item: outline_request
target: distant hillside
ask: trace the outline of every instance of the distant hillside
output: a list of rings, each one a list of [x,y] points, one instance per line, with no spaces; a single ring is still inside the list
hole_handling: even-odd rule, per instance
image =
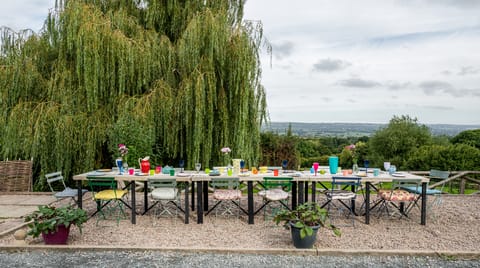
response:
[[[379,129],[387,126],[387,124],[361,123],[315,123],[285,122],[272,122],[267,126],[263,126],[261,131],[271,131],[276,133],[283,134],[287,131],[289,124],[291,124],[293,134],[306,137],[327,136],[347,137],[370,136]],[[480,129],[480,125],[461,125],[439,124],[427,124],[433,135],[441,135],[454,136],[463,131],[473,129]]]

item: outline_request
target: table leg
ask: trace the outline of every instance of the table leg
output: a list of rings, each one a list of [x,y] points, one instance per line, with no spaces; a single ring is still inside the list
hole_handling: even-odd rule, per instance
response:
[[[366,190],[365,197],[365,224],[369,224],[370,216],[370,182],[366,182],[365,192]]]
[[[192,190],[191,195],[191,207],[192,211],[195,211],[195,184],[193,181],[191,184],[192,189],[191,192]]]
[[[198,181],[197,184],[197,224],[203,224],[203,202],[202,197],[203,189],[203,183],[202,181]]]
[[[308,198],[309,200],[308,196],[309,192],[308,194],[308,182],[304,182],[305,186],[304,188],[305,194],[305,199],[304,197],[305,202],[308,202]]]
[[[304,202],[304,182],[299,182],[298,185],[298,204],[303,204]]]
[[[184,222],[185,224],[189,224],[189,191],[189,182],[186,182],[185,189],[185,211],[184,215],[185,217]],[[192,184],[193,186],[193,183]]]
[[[131,182],[131,222],[132,224],[136,224],[136,204],[135,189],[136,185],[135,182]]]
[[[422,193],[421,200],[422,198],[421,209],[421,225],[426,225],[426,211],[427,197],[426,192],[427,188],[427,184],[428,183],[424,182],[422,184]]]
[[[253,183],[252,181],[248,181],[247,183],[248,201],[248,223],[250,224],[254,224],[254,210],[253,191]]]
[[[312,182],[312,201],[315,202],[316,202],[316,182]]]
[[[208,211],[209,210],[208,197],[208,181],[204,181],[203,184],[203,207],[204,211]]]
[[[350,204],[354,215],[357,216],[358,214],[356,213],[355,204],[355,199],[352,199],[351,202],[351,204]],[[354,194],[356,189],[355,186],[352,185],[351,188],[351,190]]]
[[[83,205],[83,201],[82,198],[83,200],[82,187],[82,182],[83,181],[79,180],[77,182],[77,205],[81,210]]]
[[[145,181],[144,184],[144,215],[147,212],[148,208],[148,181]]]
[[[297,183],[298,182],[294,181],[292,183],[292,209],[296,209],[297,205]]]

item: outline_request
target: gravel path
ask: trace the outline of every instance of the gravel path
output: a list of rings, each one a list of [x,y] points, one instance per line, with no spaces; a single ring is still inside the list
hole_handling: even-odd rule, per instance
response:
[[[264,221],[263,214],[259,212],[254,225],[247,224],[246,217],[237,218],[216,218],[214,214],[204,217],[204,224],[196,224],[196,220],[193,215],[188,225],[183,224],[182,219],[162,218],[154,222],[151,215],[137,216],[137,225],[132,225],[129,220],[122,220],[118,226],[112,221],[101,221],[100,225],[108,225],[108,227],[97,227],[95,219],[90,219],[84,226],[82,235],[77,228],[72,228],[68,245],[77,246],[86,246],[90,245],[101,246],[155,248],[208,249],[224,248],[229,249],[294,249],[289,232],[282,227],[275,226],[272,221]],[[395,219],[384,216],[379,218],[373,216],[369,225],[363,224],[364,216],[356,217],[356,227],[341,227],[342,237],[335,237],[327,228],[320,229],[318,238],[315,246],[319,251],[332,250],[399,250],[453,252],[480,252],[480,229],[478,225],[480,221],[480,195],[466,196],[454,196],[446,195],[441,208],[435,211],[436,219],[428,218],[426,226],[420,225],[419,210],[412,211],[411,219]],[[14,245],[14,239],[12,235],[0,236],[0,245]],[[27,242],[32,245],[44,243],[41,238],[34,239],[28,238]],[[90,212],[94,210],[92,202],[86,199],[85,206]],[[138,204],[138,211],[142,209],[142,204]]]
[[[34,250],[22,252],[10,252],[0,251],[0,260],[2,267],[127,267],[254,267],[480,267],[480,260],[464,260],[448,258],[430,257],[395,256],[307,256],[285,255],[267,255],[233,254],[189,253],[181,253],[157,251],[86,251],[68,252],[49,250]]]

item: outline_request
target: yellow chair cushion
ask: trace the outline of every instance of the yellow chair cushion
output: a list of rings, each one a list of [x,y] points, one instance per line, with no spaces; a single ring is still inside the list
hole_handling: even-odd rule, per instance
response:
[[[125,190],[116,189],[118,190],[116,190],[111,189],[107,190],[103,190],[99,192],[94,195],[94,199],[101,200],[122,199],[121,198],[129,191]]]

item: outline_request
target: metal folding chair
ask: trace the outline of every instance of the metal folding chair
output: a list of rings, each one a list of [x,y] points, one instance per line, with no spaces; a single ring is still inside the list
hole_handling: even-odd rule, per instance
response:
[[[49,187],[57,201],[70,198],[75,204],[77,204],[77,200],[76,199],[78,196],[78,189],[74,189],[66,186],[64,179],[60,170],[57,172],[49,173],[45,175],[46,180],[49,186]],[[83,189],[82,189],[82,197],[89,190]]]
[[[150,196],[154,203],[148,210],[155,206],[154,215],[154,225],[157,218],[164,215],[171,216],[175,216],[175,220],[178,216],[178,208],[180,201],[180,192],[177,187],[176,179],[152,178],[148,178],[148,185],[149,189],[152,189]],[[168,205],[173,205],[175,211],[174,214],[171,210],[171,206]]]
[[[427,188],[426,195],[433,198],[433,200],[427,203],[427,210],[429,210],[429,215],[432,215],[433,220],[436,218],[434,210],[441,205],[443,201],[442,199],[443,189],[445,185],[446,181],[449,177],[450,173],[449,171],[443,171],[432,169],[429,174],[430,182],[434,180],[441,180],[436,184],[441,186],[438,188]],[[420,209],[418,202],[420,200],[422,191],[421,188],[402,186],[402,188],[409,192],[417,195],[417,199],[415,201],[414,205]],[[429,199],[427,196],[427,200]]]
[[[325,192],[327,199],[326,203],[321,206],[322,208],[327,206],[327,210],[333,222],[334,218],[335,218],[331,212],[331,207],[334,206],[341,215],[345,208],[347,211],[346,218],[351,217],[352,221],[352,226],[355,227],[355,218],[356,214],[355,209],[356,194],[357,190],[361,185],[361,178],[353,176],[347,177],[333,176],[332,178],[331,189]]]
[[[111,215],[116,221],[118,226],[120,219],[126,219],[125,210],[124,212],[123,205],[124,201],[121,199],[126,195],[128,191],[127,190],[117,189],[117,183],[114,177],[92,176],[87,176],[87,181],[92,193],[93,199],[97,205],[97,210],[92,216],[98,213],[101,216],[97,216],[97,226],[101,219],[106,220]],[[132,213],[136,213],[133,210]]]
[[[415,179],[397,178],[392,180],[392,184],[391,189],[387,190],[380,190],[378,194],[381,201],[379,211],[379,218],[383,213],[384,210],[389,216],[394,216],[397,212],[400,213],[400,218],[404,217],[408,218],[408,214],[415,204],[419,197],[416,193],[421,192],[421,179]],[[410,192],[404,189],[407,187],[414,190],[414,192]],[[389,208],[394,208],[395,210],[390,214]]]
[[[238,209],[236,214],[237,218],[239,218],[241,207],[240,209],[240,205],[242,193],[239,189],[240,181],[239,183],[239,178],[234,177],[230,178],[211,178],[211,185],[213,189],[213,194],[212,196],[215,201],[217,201],[213,207],[207,211],[206,215],[207,215],[214,210],[217,218],[219,211],[223,209],[220,215],[224,216],[235,215],[233,211],[234,208]],[[218,206],[222,204],[219,208]]]
[[[292,183],[293,178],[289,177],[265,177],[262,184],[265,190],[258,192],[258,194],[262,197],[263,201],[263,205],[258,209],[256,213],[263,209],[264,213],[264,220],[267,220],[267,210],[269,208],[271,217],[273,217],[282,209],[290,209],[288,202],[290,198],[290,194]],[[273,206],[274,202],[278,204],[278,206]]]

